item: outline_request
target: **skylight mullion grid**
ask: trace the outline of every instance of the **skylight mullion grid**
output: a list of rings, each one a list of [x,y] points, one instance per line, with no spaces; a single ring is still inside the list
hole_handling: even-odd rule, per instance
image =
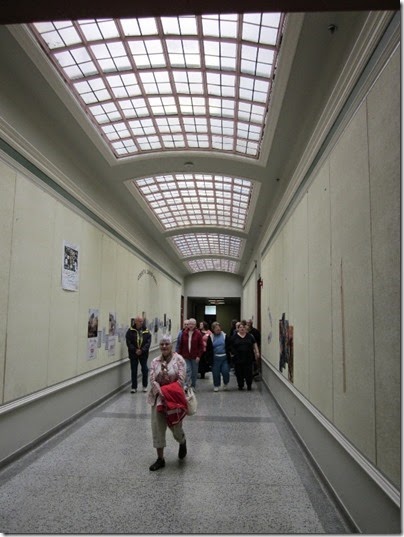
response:
[[[240,237],[216,233],[190,233],[172,236],[171,240],[180,255],[184,258],[210,255],[228,257],[239,259],[243,241]]]
[[[173,91],[172,94],[176,103],[177,108],[178,112],[178,120],[181,127],[181,132],[184,133],[184,141],[187,147],[188,146],[185,134],[186,131],[184,123],[182,114],[180,114],[180,107],[179,96],[177,91],[175,91],[176,86],[175,77],[174,79],[173,69],[168,69],[169,76]],[[164,54],[166,61],[166,65],[169,66],[170,62],[166,39],[164,38],[165,34],[164,31],[162,18],[157,18],[156,20],[159,34],[161,38]],[[162,138],[163,148],[164,146],[164,139]],[[180,26],[179,18],[176,19],[179,23],[179,28]],[[179,34],[182,39],[181,29]]]
[[[207,258],[191,260],[185,263],[188,268],[193,272],[214,271],[221,271],[235,273],[237,272],[239,263],[232,260],[217,258],[211,257],[213,258]]]
[[[162,225],[165,230],[198,225],[206,225],[221,226],[241,230],[245,229],[247,212],[251,197],[252,183],[248,180],[233,178],[225,176],[214,176],[207,174],[176,174],[133,180],[132,182]]]
[[[33,31],[65,80],[77,95],[82,107],[89,111],[89,116],[117,157],[170,149],[177,150],[190,148],[204,150],[215,149],[254,158],[258,158],[271,92],[271,88],[284,21],[282,15],[264,14],[194,16],[133,19],[105,19],[31,24]],[[117,97],[114,88],[108,84],[114,76],[132,73],[136,78],[141,95],[134,97],[130,95],[133,85],[128,88],[128,97]],[[170,94],[159,90],[159,85],[144,82],[147,74],[160,72],[167,74],[172,90]],[[185,97],[176,89],[175,70],[189,74]],[[75,60],[65,66],[57,62],[64,52],[73,54]],[[193,87],[198,88],[199,82],[191,81],[195,74],[200,75],[204,94],[193,93]],[[211,93],[208,79],[211,75],[219,80],[217,90]],[[231,95],[231,85],[226,82],[230,73],[234,78],[235,93]],[[174,118],[179,128],[169,127],[164,118]],[[82,48],[88,56],[88,62],[79,60]],[[132,130],[131,118],[136,118],[137,136]],[[226,120],[234,122],[233,132],[225,127]],[[209,132],[211,123],[216,125],[216,133]],[[97,80],[101,80],[106,88],[97,88]],[[232,53],[235,53],[236,70],[233,69]],[[251,128],[243,126],[240,122],[255,125]],[[221,119],[222,130],[218,129],[219,123],[214,119]],[[166,124],[165,132],[161,132],[159,126]],[[156,88],[155,93],[149,93],[152,87]]]
[[[135,61],[134,61],[132,52],[129,44],[131,40],[131,36],[125,34],[124,29],[120,20],[119,19],[115,21],[122,40],[122,42],[132,67],[132,71],[136,76],[138,85],[141,90],[141,95],[146,95],[145,87],[138,68]],[[145,104],[147,109],[149,113],[149,117],[153,124],[155,133],[153,134],[159,139],[160,147],[164,147],[163,146],[159,129],[154,116],[150,107],[150,104],[145,97]],[[141,146],[139,143],[139,138],[132,136],[141,153]],[[132,126],[129,119],[127,123],[129,127],[129,132],[133,132]],[[147,36],[142,35],[142,39],[145,40]],[[136,121],[137,117],[132,120]],[[153,39],[154,36],[149,38]],[[119,101],[123,103],[123,100]]]
[[[106,101],[104,100],[98,103],[102,106],[106,105],[109,102],[114,103],[121,115],[120,119],[109,123],[115,130],[118,135],[119,131],[114,127],[122,123],[125,125],[128,133],[131,133],[131,128],[128,121],[118,104],[118,99],[115,98],[111,87],[103,69],[100,64],[93,50],[93,47],[106,44],[104,40],[96,40],[88,41],[86,36],[80,25],[77,21],[73,21],[74,26],[81,38],[84,45],[85,43],[90,57],[92,57],[94,64],[98,66],[98,76],[103,80],[105,87],[109,89],[111,99]],[[125,44],[125,40],[121,41],[119,34],[117,37],[108,41],[108,45],[115,43],[121,43],[127,54],[128,59],[136,76],[135,66],[134,66],[130,55],[126,49]],[[103,125],[101,125],[102,133],[104,140],[106,137],[109,143],[111,141],[106,131],[102,129]],[[136,139],[132,139],[137,151],[141,150]],[[119,137],[119,141],[123,143],[125,139],[132,138],[129,136],[123,138]],[[116,25],[119,33],[120,29],[117,23]],[[139,86],[139,80],[137,76],[138,84]],[[118,68],[116,72],[120,72]]]

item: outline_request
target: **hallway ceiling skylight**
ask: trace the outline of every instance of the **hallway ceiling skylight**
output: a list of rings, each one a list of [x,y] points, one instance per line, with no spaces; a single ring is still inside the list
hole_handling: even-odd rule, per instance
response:
[[[245,179],[217,175],[193,173],[178,173],[132,180],[132,182],[165,230],[199,225],[218,226],[240,230],[245,230],[252,192],[252,182]]]
[[[232,14],[122,19],[106,19],[34,23],[30,27],[39,43],[71,90],[79,103],[117,159],[154,152],[187,150],[222,151],[255,159],[259,157],[280,45],[283,15],[276,13]]]
[[[204,256],[208,255],[233,257],[238,259],[241,255],[241,251],[244,241],[239,237],[216,233],[191,233],[173,236],[171,239],[179,253],[183,258],[197,256]]]
[[[239,263],[235,261],[226,259],[218,258],[207,258],[205,259],[197,259],[188,261],[186,264],[193,273],[197,272],[210,271],[220,271],[225,272],[236,273],[238,269]]]

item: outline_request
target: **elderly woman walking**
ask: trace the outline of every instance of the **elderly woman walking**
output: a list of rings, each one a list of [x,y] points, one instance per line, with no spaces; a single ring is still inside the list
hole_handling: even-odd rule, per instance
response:
[[[157,459],[150,467],[150,471],[155,471],[165,466],[164,451],[166,444],[166,431],[168,426],[179,445],[178,457],[183,460],[187,453],[186,440],[182,425],[182,421],[187,411],[187,403],[183,387],[186,375],[186,367],[185,360],[177,353],[173,349],[171,338],[164,335],[160,340],[160,356],[154,358],[150,366],[150,390],[148,394],[148,402],[151,406],[151,421],[153,444],[157,451]]]
[[[248,391],[252,390],[253,372],[253,366],[254,360],[259,360],[259,350],[255,339],[252,334],[247,332],[247,322],[243,319],[239,324],[237,333],[230,339],[230,350],[234,364],[238,387],[239,391],[244,389],[244,382],[246,382]]]
[[[206,352],[210,361],[212,364],[212,372],[214,387],[214,391],[218,393],[221,382],[221,377],[223,377],[224,390],[227,389],[230,377],[230,368],[229,364],[230,358],[230,348],[229,350],[230,343],[229,339],[223,331],[219,322],[212,322],[212,332],[207,341],[207,348]]]

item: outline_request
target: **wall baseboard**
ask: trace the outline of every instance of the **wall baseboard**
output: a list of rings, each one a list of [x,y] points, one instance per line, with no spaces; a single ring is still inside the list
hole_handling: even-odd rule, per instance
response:
[[[348,518],[360,533],[383,534],[401,534],[400,493],[327,419],[268,361],[262,358],[262,380],[277,402],[282,412],[292,427],[315,465]]]

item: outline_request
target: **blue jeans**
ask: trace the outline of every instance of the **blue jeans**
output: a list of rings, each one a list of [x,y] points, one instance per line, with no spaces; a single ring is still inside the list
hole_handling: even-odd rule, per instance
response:
[[[223,377],[223,382],[225,385],[229,383],[230,378],[229,371],[229,366],[226,354],[225,356],[219,356],[215,355],[213,359],[212,372],[214,387],[220,387],[221,383],[221,374]]]
[[[132,389],[137,389],[138,380],[137,382],[138,368],[139,362],[140,362],[142,374],[142,384],[144,388],[148,386],[148,366],[147,364],[148,360],[148,356],[143,355],[139,357],[135,354],[135,355],[129,355],[131,367],[131,379]]]
[[[190,382],[193,388],[197,387],[196,386],[196,381],[198,372],[199,364],[195,359],[185,359],[187,370],[186,380],[186,384],[189,385]]]

